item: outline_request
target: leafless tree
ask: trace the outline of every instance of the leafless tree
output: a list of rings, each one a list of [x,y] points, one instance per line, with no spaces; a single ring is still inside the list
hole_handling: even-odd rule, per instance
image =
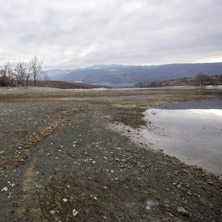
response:
[[[39,60],[36,55],[30,62],[32,69],[31,67],[33,79],[34,80],[34,84],[36,87],[36,82],[39,77],[40,77],[42,70],[42,62],[40,61]]]
[[[26,72],[24,78],[25,78],[26,86],[29,86],[29,81],[31,77],[32,73],[32,62],[31,61],[27,63],[26,64]]]
[[[201,88],[203,84],[204,86],[206,82],[210,80],[210,77],[207,75],[203,73],[200,73],[195,77],[195,81],[200,84],[200,88]]]
[[[13,63],[7,62],[6,64],[1,67],[1,76],[3,77],[7,77],[11,80],[12,80],[13,72]]]
[[[12,83],[13,71],[13,64],[9,62],[5,64],[6,65],[1,66],[0,71],[0,85],[1,85],[5,86],[10,84]]]
[[[15,71],[15,77],[18,82],[19,85],[20,83],[23,87],[25,84],[25,80],[27,65],[27,63],[19,61],[19,63],[18,61],[15,65],[14,73]]]
[[[7,68],[7,75],[10,80],[12,80],[14,72],[14,64],[9,62],[6,64]]]

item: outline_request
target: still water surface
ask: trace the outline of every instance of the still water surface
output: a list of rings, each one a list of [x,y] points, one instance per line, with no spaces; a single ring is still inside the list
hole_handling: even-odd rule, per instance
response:
[[[145,114],[145,119],[148,121],[147,128],[142,130],[142,134],[145,138],[145,139],[151,143],[151,147],[155,149],[161,149],[169,154],[177,157],[189,164],[196,165],[205,169],[217,175],[222,175],[222,100],[204,100],[202,101],[194,101],[174,104],[157,108],[148,109]]]

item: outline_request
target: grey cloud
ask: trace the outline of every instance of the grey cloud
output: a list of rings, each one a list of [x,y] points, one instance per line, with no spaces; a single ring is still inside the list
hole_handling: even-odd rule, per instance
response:
[[[179,0],[162,0],[158,1],[150,0],[84,0],[80,1],[66,0],[62,1],[58,0],[39,1],[17,0],[6,1],[0,0],[0,22],[2,34],[0,37],[0,63],[21,58],[28,59],[34,55],[38,55],[44,62],[45,68],[67,68],[84,67],[89,65],[98,64],[118,63],[125,64],[153,64],[181,62],[198,62],[213,57],[221,57],[222,47],[221,41],[222,37],[221,22],[222,24],[222,2],[219,0],[189,0],[185,1]]]

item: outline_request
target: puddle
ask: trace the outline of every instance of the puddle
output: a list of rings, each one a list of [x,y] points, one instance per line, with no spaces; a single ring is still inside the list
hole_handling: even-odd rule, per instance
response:
[[[222,100],[205,100],[201,101],[196,101],[179,103],[159,108],[153,108],[146,111],[145,118],[149,124],[147,124],[147,128],[142,130],[142,134],[146,140],[150,142],[152,148],[164,150],[167,154],[177,157],[186,163],[199,166],[214,174],[218,175],[222,175]]]
[[[136,96],[125,96],[109,97],[73,97],[59,98],[62,100],[75,100],[79,101],[96,100],[114,100],[131,99],[136,99],[143,98],[156,97],[167,96],[162,94],[158,94],[156,95],[152,95]],[[171,95],[166,95],[169,96]]]

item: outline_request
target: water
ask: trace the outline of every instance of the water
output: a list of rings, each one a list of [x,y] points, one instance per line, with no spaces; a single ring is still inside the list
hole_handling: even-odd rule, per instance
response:
[[[161,107],[162,108],[153,108],[146,111],[145,118],[148,123],[147,128],[142,131],[143,136],[151,143],[152,148],[165,150],[164,151],[169,154],[175,156],[189,164],[196,165],[205,169],[217,175],[222,175],[222,141],[222,100],[204,100],[202,101],[196,101],[180,103]]]
[[[146,98],[160,96],[166,96],[166,95],[162,95],[158,94],[159,95],[149,95],[133,96],[125,96],[109,97],[71,97],[61,98],[61,100],[75,100],[79,101],[98,100],[116,100],[129,99],[133,99]],[[167,96],[171,96],[169,95],[167,95]]]
[[[188,87],[186,88],[185,86],[184,88],[178,87],[171,88],[165,87],[161,87],[145,88],[138,88],[134,87],[136,88],[100,88],[84,89],[66,89],[64,90],[77,91],[153,91],[157,90],[156,91],[162,90],[166,91],[164,90],[189,90],[193,88]],[[210,88],[211,90],[211,87]]]

